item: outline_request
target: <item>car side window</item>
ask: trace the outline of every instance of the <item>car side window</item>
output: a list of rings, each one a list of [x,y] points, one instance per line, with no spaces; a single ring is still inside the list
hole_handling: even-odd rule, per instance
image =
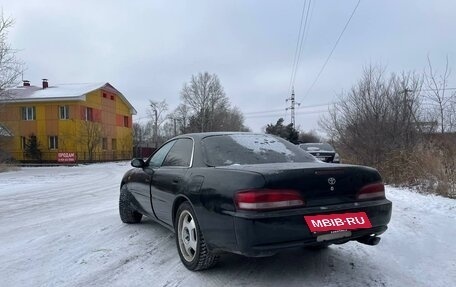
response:
[[[190,139],[178,139],[167,155],[162,165],[163,166],[172,166],[189,167],[191,159],[193,148],[193,141]]]
[[[175,141],[171,141],[163,146],[156,152],[153,155],[149,162],[149,166],[152,167],[160,167],[162,164],[166,156],[170,150],[174,145],[177,142]]]

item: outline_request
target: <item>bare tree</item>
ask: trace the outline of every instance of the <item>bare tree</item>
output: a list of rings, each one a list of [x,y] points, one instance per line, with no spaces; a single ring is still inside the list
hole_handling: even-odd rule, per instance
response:
[[[126,134],[122,137],[121,136],[119,140],[120,146],[120,152],[121,150],[120,157],[122,159],[131,159],[132,155],[131,152],[131,147],[133,135],[131,131],[130,133]]]
[[[168,110],[168,106],[165,100],[159,101],[161,102],[150,100],[150,106],[149,115],[151,118],[153,122],[153,141],[156,149],[158,147],[159,143],[158,141],[159,137],[159,127],[167,118],[167,117],[164,113]]]
[[[175,123],[174,118],[169,118],[168,121],[164,122],[160,128],[161,141],[164,142],[169,139],[177,135],[177,127],[173,124]]]
[[[196,115],[193,119],[198,121],[199,127],[199,131],[203,132],[206,131],[210,131],[214,129],[215,111],[221,107],[229,107],[229,102],[217,75],[204,72],[197,75],[192,75],[190,82],[185,84],[181,92],[181,96],[185,104],[189,106]]]
[[[452,132],[456,130],[456,92],[453,92],[452,95],[452,99],[451,103],[449,107],[448,120],[449,128]]]
[[[249,131],[249,129],[244,126],[244,117],[241,111],[236,107],[229,108],[225,107],[221,107],[214,112],[213,126],[213,131]]]
[[[336,142],[340,149],[348,155],[357,163],[378,166],[386,160],[388,153],[397,150],[410,150],[417,142],[419,138],[418,128],[419,124],[419,109],[420,105],[418,94],[412,91],[420,90],[422,80],[418,75],[411,73],[404,73],[399,76],[393,74],[386,80],[383,68],[369,66],[364,71],[362,79],[347,93],[340,96],[340,100],[329,110],[329,116],[321,118],[320,125],[326,130],[332,141]]]
[[[85,148],[84,152],[87,152],[89,162],[94,160],[94,153],[97,149],[102,139],[102,131],[101,126],[99,123],[91,121],[81,121],[80,130],[80,134],[79,139],[81,143]]]
[[[141,154],[140,150],[139,150],[147,141],[150,134],[150,129],[147,124],[143,124],[139,122],[135,122],[134,124],[133,122],[133,147],[135,151],[135,156]]]
[[[23,69],[23,64],[16,56],[16,51],[10,45],[7,40],[8,30],[13,26],[14,22],[12,18],[5,17],[2,10],[0,16],[0,112],[2,112],[2,107],[6,100],[10,99],[13,95],[7,89],[18,84],[19,78]],[[12,140],[12,134],[6,126],[3,126],[0,122],[0,162],[4,156],[6,158],[12,157],[9,155],[3,156],[3,145]]]
[[[184,104],[180,104],[174,111],[172,117],[177,121],[176,123],[180,132],[184,134],[188,131],[186,131],[191,113],[189,106],[188,106]]]
[[[16,50],[11,47],[7,40],[8,30],[12,27],[14,23],[13,19],[5,17],[1,11],[0,18],[0,100],[9,98],[11,96],[6,89],[13,86],[17,85],[23,69],[23,65],[21,61],[16,57]]]
[[[456,99],[456,93],[451,93],[447,91],[449,78],[451,73],[449,66],[448,55],[446,58],[444,70],[442,74],[439,74],[433,69],[430,58],[428,55],[428,67],[425,71],[425,80],[429,92],[425,94],[426,99],[431,103],[431,112],[434,117],[438,118],[439,128],[440,132],[444,133],[447,131],[453,131],[455,127],[455,116],[454,111]]]

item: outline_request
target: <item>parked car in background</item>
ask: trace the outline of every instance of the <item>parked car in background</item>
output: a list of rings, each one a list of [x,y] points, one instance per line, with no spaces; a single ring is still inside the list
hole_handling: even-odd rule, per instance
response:
[[[229,252],[255,257],[272,255],[283,249],[307,246],[317,248],[354,241],[375,246],[380,240],[379,235],[386,231],[391,215],[392,203],[386,199],[381,176],[375,169],[361,166],[328,164],[320,162],[297,146],[283,139],[265,134],[220,132],[181,135],[168,141],[146,160],[134,158],[131,163],[134,168],[127,172],[122,180],[120,189],[119,210],[121,220],[126,223],[140,223],[143,214],[175,232],[177,250],[183,264],[190,270],[200,270],[209,268],[217,262],[220,253]]]
[[[340,163],[340,157],[339,155],[331,145],[327,143],[302,143],[304,144],[299,144],[299,147],[306,151],[318,159],[324,162],[333,163]]]

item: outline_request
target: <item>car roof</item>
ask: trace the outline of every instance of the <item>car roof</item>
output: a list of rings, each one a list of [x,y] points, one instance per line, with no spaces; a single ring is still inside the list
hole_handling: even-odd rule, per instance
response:
[[[265,135],[264,133],[244,132],[204,132],[200,133],[190,133],[177,136],[172,139],[182,138],[186,138],[190,137],[196,139],[202,139],[206,137],[214,136],[229,135]],[[275,135],[271,135],[267,134],[270,136],[274,136]]]

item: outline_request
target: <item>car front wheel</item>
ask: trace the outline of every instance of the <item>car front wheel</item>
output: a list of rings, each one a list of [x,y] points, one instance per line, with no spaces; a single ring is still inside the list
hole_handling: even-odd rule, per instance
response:
[[[132,202],[132,197],[131,193],[127,190],[125,186],[123,186],[120,191],[119,204],[119,214],[122,221],[122,222],[127,223],[139,223],[141,220],[143,215],[134,209],[131,200]]]
[[[194,212],[191,206],[188,202],[184,202],[179,207],[176,214],[175,230],[176,232],[176,242],[179,255],[183,264],[190,270],[195,271],[207,269],[212,267],[217,263],[219,256],[212,253],[208,249]]]

